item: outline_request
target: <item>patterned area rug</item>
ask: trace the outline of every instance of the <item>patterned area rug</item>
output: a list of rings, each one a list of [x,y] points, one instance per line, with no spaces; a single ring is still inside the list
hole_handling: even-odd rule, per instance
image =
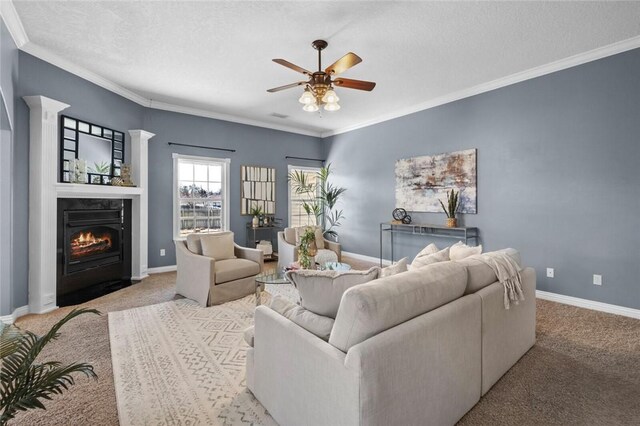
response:
[[[245,359],[248,346],[243,339],[243,331],[253,323],[256,296],[248,296],[243,299],[204,309],[192,301],[185,299],[122,311],[109,313],[109,329],[119,420],[121,425],[235,425],[239,424],[272,425],[277,424],[247,389],[245,383]],[[267,286],[260,303],[268,303],[273,292],[295,300],[297,291],[290,285]]]

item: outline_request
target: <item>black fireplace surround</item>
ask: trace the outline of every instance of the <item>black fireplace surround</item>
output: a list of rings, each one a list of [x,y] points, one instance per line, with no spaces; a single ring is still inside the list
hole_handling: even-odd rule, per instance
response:
[[[81,303],[131,284],[131,200],[94,199],[58,199],[57,252],[57,306],[65,306]]]

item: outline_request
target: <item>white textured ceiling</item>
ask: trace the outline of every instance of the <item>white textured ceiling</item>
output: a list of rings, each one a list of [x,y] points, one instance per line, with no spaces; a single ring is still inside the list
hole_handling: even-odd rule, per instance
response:
[[[324,133],[350,127],[490,81],[640,35],[640,2],[322,2],[180,2],[132,1],[106,2],[13,1],[31,43],[152,100]],[[325,38],[330,44],[324,52],[324,64],[329,64],[351,50],[363,58],[363,62],[344,73],[343,77],[376,81],[378,85],[371,93],[338,88],[342,109],[334,113],[303,113],[298,102],[299,88],[271,94],[266,89],[302,80],[302,75],[272,62],[271,58],[283,58],[312,71],[316,66],[316,53],[310,46],[311,40]],[[288,115],[286,119],[271,117],[272,113]]]

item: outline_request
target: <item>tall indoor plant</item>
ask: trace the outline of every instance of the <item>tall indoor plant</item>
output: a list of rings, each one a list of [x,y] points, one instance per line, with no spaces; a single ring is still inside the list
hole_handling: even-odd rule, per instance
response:
[[[341,220],[344,219],[343,210],[337,208],[337,205],[346,188],[336,186],[330,182],[331,171],[331,163],[318,171],[315,175],[315,179],[309,179],[307,174],[299,170],[295,170],[288,174],[288,178],[293,191],[304,198],[302,205],[308,217],[314,216],[317,224],[323,228],[325,237],[337,239],[338,234],[336,230],[341,224]]]
[[[95,309],[80,308],[72,311],[59,321],[44,335],[40,337],[31,332],[0,323],[0,358],[2,366],[0,373],[0,425],[4,425],[15,416],[17,412],[35,408],[46,409],[41,400],[51,400],[53,396],[61,394],[75,383],[73,373],[82,373],[89,377],[97,379],[93,366],[86,363],[74,363],[64,366],[60,362],[50,361],[39,364],[35,363],[36,358],[48,343],[58,338],[60,328],[67,322],[73,318],[86,313],[101,314]]]

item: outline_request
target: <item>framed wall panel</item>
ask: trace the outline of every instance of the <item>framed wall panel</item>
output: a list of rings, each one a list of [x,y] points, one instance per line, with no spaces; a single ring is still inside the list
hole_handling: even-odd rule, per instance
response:
[[[254,207],[260,207],[265,215],[275,215],[275,204],[276,200],[275,196],[276,186],[276,169],[272,168],[257,166],[241,166],[241,215],[250,215],[250,210]]]

